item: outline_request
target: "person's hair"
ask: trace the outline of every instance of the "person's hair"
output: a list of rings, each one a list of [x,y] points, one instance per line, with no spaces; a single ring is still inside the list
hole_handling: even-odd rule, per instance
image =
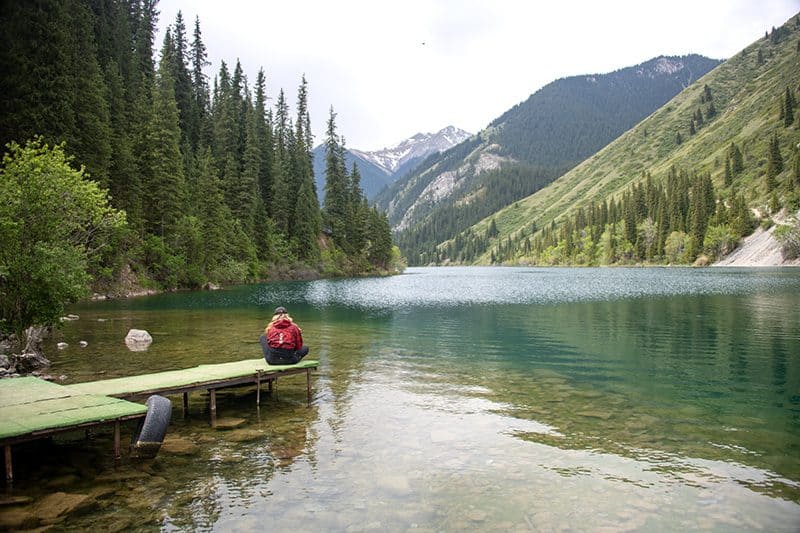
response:
[[[274,314],[270,321],[265,328],[265,334],[271,325],[272,326],[277,320],[281,319],[287,319],[291,322],[293,322],[293,320],[289,314],[288,313],[284,313],[280,314]]]

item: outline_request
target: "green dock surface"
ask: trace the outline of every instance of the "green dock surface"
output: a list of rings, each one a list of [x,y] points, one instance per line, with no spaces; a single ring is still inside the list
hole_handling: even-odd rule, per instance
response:
[[[69,387],[56,384],[34,377],[0,379],[0,440],[59,429],[117,420],[122,418],[146,414],[147,406],[101,395],[73,390]]]
[[[302,361],[293,365],[283,365],[277,366],[267,365],[264,358],[225,363],[200,365],[193,368],[118,378],[75,384],[66,387],[77,393],[124,397],[135,396],[143,392],[173,390],[210,383],[219,382],[259,375],[266,380],[278,377],[283,373],[290,373],[294,371],[315,368],[320,364],[314,360]]]

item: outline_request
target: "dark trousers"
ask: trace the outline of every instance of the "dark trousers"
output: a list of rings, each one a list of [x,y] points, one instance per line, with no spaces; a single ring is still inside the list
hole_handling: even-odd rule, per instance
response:
[[[273,365],[287,365],[296,364],[306,356],[309,352],[308,346],[304,346],[297,350],[291,350],[275,348],[269,346],[265,335],[261,335],[260,340],[264,357],[268,364]]]

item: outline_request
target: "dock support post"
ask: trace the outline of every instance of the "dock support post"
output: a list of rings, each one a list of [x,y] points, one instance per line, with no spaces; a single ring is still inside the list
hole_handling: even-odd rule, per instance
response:
[[[310,368],[306,368],[307,380],[307,400],[308,404],[310,404],[312,399],[311,382],[311,370]]]
[[[257,402],[257,406],[260,406],[260,393],[261,375],[259,371],[256,376],[257,394],[256,398]]]
[[[11,450],[11,445],[7,443],[4,447],[5,462],[6,478],[6,482],[10,485],[13,481],[12,455]]]
[[[188,398],[188,392],[184,392],[183,395],[183,412],[184,418],[188,416],[189,409]]]
[[[268,379],[268,393],[271,395],[273,391],[273,382],[278,378]]]
[[[216,400],[215,389],[209,389],[210,399],[210,405],[211,423],[212,427],[216,427]]]
[[[115,466],[118,466],[121,457],[120,444],[120,423],[118,419],[114,424],[114,458]]]

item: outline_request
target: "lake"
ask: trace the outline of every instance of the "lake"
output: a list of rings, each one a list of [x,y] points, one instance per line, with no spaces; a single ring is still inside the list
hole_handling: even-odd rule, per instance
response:
[[[37,496],[57,490],[97,495],[94,507],[62,524],[64,528],[245,531],[262,529],[302,531],[575,530],[677,530],[684,529],[798,531],[800,519],[800,269],[692,269],[686,268],[608,269],[453,267],[410,269],[395,277],[276,283],[81,304],[70,309],[80,320],[67,322],[48,348],[53,373],[71,383],[261,356],[257,338],[277,305],[288,307],[320,367],[313,377],[313,402],[307,406],[303,377],[285,378],[257,409],[254,388],[218,392],[218,416],[244,419],[241,427],[225,432],[210,427],[206,394],[192,394],[189,415],[183,418],[180,397],[175,397],[168,445],[153,462],[125,460],[119,470],[112,469],[109,434],[38,445],[15,468],[15,493]],[[147,329],[155,339],[147,351],[130,352],[122,342],[129,328]],[[64,340],[70,347],[58,351],[54,342]]]

